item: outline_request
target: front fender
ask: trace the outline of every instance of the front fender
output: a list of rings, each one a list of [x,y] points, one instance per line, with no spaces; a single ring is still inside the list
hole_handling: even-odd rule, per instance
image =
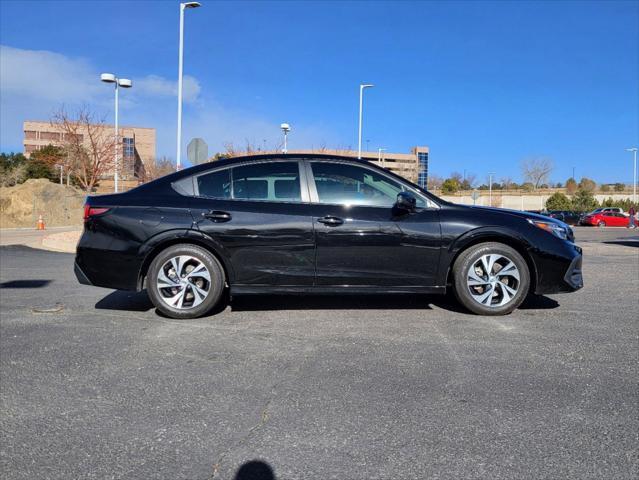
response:
[[[439,285],[446,285],[448,280],[449,274],[457,257],[462,251],[471,246],[479,243],[488,242],[500,242],[515,248],[524,258],[529,265],[532,277],[536,279],[536,268],[529,253],[531,246],[530,241],[520,232],[512,228],[504,226],[482,226],[466,231],[460,235],[456,236],[442,232],[444,239],[449,241],[445,243],[442,251],[438,282]]]

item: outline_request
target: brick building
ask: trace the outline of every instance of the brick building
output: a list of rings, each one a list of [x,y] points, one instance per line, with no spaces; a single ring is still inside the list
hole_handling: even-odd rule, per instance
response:
[[[120,179],[124,182],[124,186],[133,187],[144,179],[144,165],[155,161],[156,151],[156,132],[155,128],[133,127],[124,126],[119,128],[119,133],[122,143],[122,151],[119,157],[120,170],[119,168]],[[24,135],[23,142],[25,156],[29,157],[31,153],[49,145],[60,146],[64,144],[64,134],[59,127],[45,121],[24,121],[23,126]],[[113,127],[106,125],[102,128],[103,134],[112,137],[114,132]],[[106,173],[105,178],[112,179],[114,175],[114,171]]]

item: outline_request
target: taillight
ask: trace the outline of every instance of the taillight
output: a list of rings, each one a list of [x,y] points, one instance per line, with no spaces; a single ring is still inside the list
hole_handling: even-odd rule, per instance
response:
[[[84,221],[86,221],[91,217],[97,215],[99,215],[105,213],[110,209],[106,207],[93,207],[86,204],[84,206]]]

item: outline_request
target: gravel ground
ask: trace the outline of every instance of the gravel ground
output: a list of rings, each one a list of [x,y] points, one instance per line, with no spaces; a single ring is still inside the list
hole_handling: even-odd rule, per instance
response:
[[[481,478],[628,479],[638,477],[639,387],[639,236],[627,229],[577,229],[577,239],[585,250],[585,289],[573,294],[540,297],[508,317],[479,317],[464,313],[450,299],[433,297],[250,297],[239,299],[217,316],[191,321],[173,321],[157,315],[144,295],[77,285],[72,272],[73,256],[16,246],[0,247],[0,401],[0,466],[3,479],[83,478],[204,479],[220,478],[451,479]]]

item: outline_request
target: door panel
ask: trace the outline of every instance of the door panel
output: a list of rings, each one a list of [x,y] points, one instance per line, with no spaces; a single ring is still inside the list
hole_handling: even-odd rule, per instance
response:
[[[393,217],[393,207],[398,193],[404,191],[405,187],[382,172],[348,162],[311,162],[307,162],[307,175],[309,179],[312,199],[316,204],[313,218],[316,242],[316,282],[317,286],[340,285],[405,286],[434,286],[439,261],[440,231],[437,209],[424,209],[419,213]]]
[[[323,214],[314,216],[316,244],[316,286],[339,285],[412,286],[434,286],[439,258],[439,225],[437,212],[433,210],[405,218],[393,218],[391,209],[370,207],[325,205],[315,207],[315,211]],[[325,217],[333,217],[342,219],[344,223],[334,226],[323,224],[317,221]]]
[[[308,202],[308,191],[301,189],[303,175],[298,161],[283,161],[253,162],[199,175],[196,179],[197,191],[191,202],[192,212],[199,229],[214,238],[223,247],[234,272],[233,285],[260,285],[273,286],[296,285],[312,285],[314,278],[315,249],[311,211],[312,207]],[[217,198],[204,198],[206,194]]]
[[[199,229],[214,238],[224,247],[235,272],[234,283],[244,285],[312,285],[314,276],[314,242],[312,218],[309,211],[310,205],[306,204],[259,202],[236,200],[211,200],[197,197],[192,199],[192,212]],[[223,214],[228,214],[231,218],[226,220]]]

